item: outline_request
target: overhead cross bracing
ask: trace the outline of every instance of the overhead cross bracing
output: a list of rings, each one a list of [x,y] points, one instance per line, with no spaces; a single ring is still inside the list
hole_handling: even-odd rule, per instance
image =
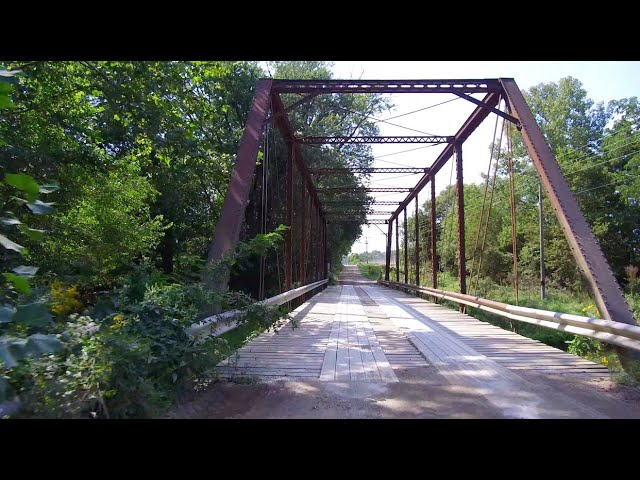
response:
[[[325,175],[334,174],[338,175],[348,173],[356,173],[371,174],[378,173],[382,174],[399,173],[415,174],[428,173],[428,168],[402,167],[346,167],[342,168],[324,168],[310,169],[310,173],[313,175]]]
[[[344,205],[361,205],[363,202],[359,202],[344,200],[346,201],[330,200],[325,200],[322,204],[329,205],[337,204]],[[397,205],[401,202],[397,201],[379,201],[373,200],[375,201],[367,201],[366,204],[369,205],[379,205],[390,206]]]
[[[352,210],[336,210],[334,211],[324,211],[328,215],[358,215],[362,214],[373,215],[388,215],[394,212],[386,211],[378,211],[362,210],[358,211]]]
[[[410,188],[400,187],[366,187],[354,186],[352,187],[330,187],[320,188],[316,190],[319,192],[348,192],[352,191],[359,192],[382,192],[395,193],[410,192],[414,189]]]
[[[384,220],[368,219],[364,221],[355,218],[353,219],[328,219],[327,222],[328,224],[333,223],[355,223],[369,225],[384,225],[389,223],[388,220]]]
[[[365,144],[375,143],[384,144],[409,143],[417,143],[436,144],[451,143],[455,138],[448,136],[324,136],[314,136],[310,137],[304,137],[294,138],[297,143],[310,145],[327,144],[341,144],[348,143]]]

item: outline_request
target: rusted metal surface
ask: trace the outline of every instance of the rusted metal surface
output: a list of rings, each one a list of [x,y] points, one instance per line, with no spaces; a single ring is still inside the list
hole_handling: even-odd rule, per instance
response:
[[[315,259],[316,250],[314,247],[314,226],[316,214],[315,205],[312,197],[309,197],[309,201],[310,211],[309,215],[310,219],[309,237],[310,241],[309,246],[309,261],[310,277],[312,281],[316,281],[314,261]]]
[[[256,91],[247,120],[234,167],[220,217],[216,227],[213,241],[208,254],[208,263],[217,261],[225,254],[233,250],[239,238],[251,187],[261,140],[264,122],[268,112],[272,85],[272,80],[261,80],[257,86]]]
[[[328,266],[329,259],[328,255],[327,232],[326,220],[323,224],[323,278],[327,278],[329,273]]]
[[[336,204],[343,205],[356,205],[360,206],[364,203],[360,201],[352,201],[345,199],[344,201],[340,200],[326,200],[322,203],[326,206]],[[394,206],[399,204],[401,202],[395,201],[367,201],[365,205],[377,205]]]
[[[400,270],[399,265],[400,267],[400,261],[399,256],[400,258],[399,241],[399,219],[396,218],[395,222],[396,228],[396,281],[400,282],[399,281],[400,277]],[[391,220],[390,223],[392,223]]]
[[[361,173],[365,174],[384,173],[404,173],[411,174],[428,173],[429,169],[427,168],[403,167],[351,167],[347,168],[324,168],[310,169],[310,173],[314,175],[324,175],[335,174],[339,175],[351,173]],[[395,205],[400,202],[394,202]]]
[[[633,325],[636,323],[616,280],[599,246],[595,237],[585,219],[576,200],[557,163],[553,154],[514,80],[505,78],[500,80],[504,88],[512,114],[518,118],[522,125],[521,133],[526,147],[543,184],[548,198],[556,213],[577,263],[591,288],[597,306],[603,318]]]
[[[545,298],[545,281],[546,274],[545,270],[544,249],[544,218],[543,205],[542,186],[540,181],[538,185],[539,205],[539,238],[540,260],[540,295],[542,300],[546,299]]]
[[[454,93],[460,97],[470,102],[488,109],[493,113],[519,126],[521,125],[518,119],[494,107],[490,107],[486,105],[481,101],[474,98],[468,95],[458,92]]]
[[[419,286],[420,282],[419,276],[420,272],[419,263],[419,253],[420,249],[419,236],[419,208],[418,195],[416,195],[415,200],[415,284]]]
[[[456,184],[457,206],[458,230],[458,271],[460,286],[460,293],[466,294],[466,263],[465,240],[464,195],[463,173],[462,154],[462,143],[455,143],[456,161]]]
[[[292,277],[293,263],[292,246],[293,224],[293,165],[295,153],[293,144],[289,144],[287,164],[287,177],[286,181],[287,185],[287,225],[289,228],[285,235],[285,287],[287,291],[292,289]]]
[[[388,211],[362,210],[335,210],[333,211],[327,210],[326,213],[329,216],[334,215],[358,215],[362,214],[371,215],[383,215],[387,216],[394,212]]]
[[[363,222],[359,219],[354,218],[352,219],[345,219],[337,218],[335,219],[328,219],[326,223],[328,224],[351,223],[355,223],[367,225],[385,225],[389,223],[389,220],[374,220],[376,219],[370,220],[368,219]]]
[[[285,108],[274,115],[269,116],[265,121],[270,122],[279,117],[288,113],[304,103],[306,103],[316,97],[319,93],[312,93],[294,102]]]
[[[391,222],[388,225],[388,231],[386,241],[386,246],[385,269],[385,280],[389,281],[390,273],[391,251],[391,246],[393,230],[393,226]]]
[[[309,145],[322,144],[342,144],[346,143],[363,144],[395,144],[399,143],[418,144],[438,144],[449,143],[453,141],[455,137],[449,136],[309,136],[307,137],[298,137],[294,139],[297,143]]]
[[[409,192],[413,190],[413,188],[394,187],[384,188],[386,187],[376,188],[360,187],[354,186],[356,187],[331,187],[319,188],[317,192],[348,192],[352,191],[359,192],[394,192],[398,193]]]
[[[274,80],[274,90],[281,93],[316,93],[320,94],[339,93],[452,93],[456,92],[467,93],[486,93],[499,90],[500,85],[497,79],[462,79],[458,80]]]
[[[495,107],[498,103],[500,92],[492,92],[483,99],[484,106],[477,107],[455,135],[456,141],[463,142],[468,138],[491,112],[487,107]],[[430,173],[423,176],[418,182],[411,193],[401,202],[398,208],[392,217],[393,218],[397,217],[400,213],[409,203],[414,197],[418,193],[426,186],[429,181],[431,174],[435,175],[446,163],[453,155],[454,151],[453,144],[448,144],[430,167]]]
[[[437,288],[438,284],[438,263],[437,258],[436,235],[436,203],[435,180],[435,174],[431,174],[431,183],[430,228],[431,245],[432,267],[432,280],[433,288]]]
[[[301,232],[300,231],[301,240],[300,257],[299,268],[299,281],[302,285],[306,283],[306,228],[307,206],[307,199],[306,190],[303,186],[302,193],[302,203],[301,228],[300,226]]]
[[[407,211],[405,207],[404,214],[404,222],[403,227],[404,229],[403,233],[404,241],[404,277],[405,283],[408,283],[408,236],[407,215]]]

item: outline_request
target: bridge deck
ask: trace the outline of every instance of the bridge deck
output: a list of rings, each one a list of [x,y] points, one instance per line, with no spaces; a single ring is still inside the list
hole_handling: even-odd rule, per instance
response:
[[[431,368],[452,383],[487,388],[495,398],[513,396],[514,392],[527,390],[528,382],[517,373],[531,371],[541,374],[562,374],[597,377],[610,376],[607,368],[584,359],[419,298],[372,284],[359,281],[354,285],[330,286],[296,309],[292,314],[300,326],[294,329],[287,323],[277,331],[263,333],[217,367],[221,376],[242,375],[315,379],[321,381],[398,382],[397,371],[418,368]],[[520,397],[517,402],[527,404]]]

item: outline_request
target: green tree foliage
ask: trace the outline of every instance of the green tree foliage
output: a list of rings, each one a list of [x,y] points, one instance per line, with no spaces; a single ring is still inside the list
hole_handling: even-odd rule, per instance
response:
[[[135,172],[118,170],[90,175],[77,169],[72,177],[75,184],[66,184],[76,192],[75,197],[64,210],[52,218],[50,228],[56,237],[49,236],[42,244],[42,248],[34,251],[34,257],[42,259],[38,263],[44,268],[68,275],[83,276],[88,282],[95,281],[106,284],[119,273],[130,271],[132,263],[141,260],[141,256],[152,253],[161,240],[163,234],[162,215],[151,218],[150,209],[157,195],[149,180]],[[58,238],[67,238],[66,242],[60,242]]]

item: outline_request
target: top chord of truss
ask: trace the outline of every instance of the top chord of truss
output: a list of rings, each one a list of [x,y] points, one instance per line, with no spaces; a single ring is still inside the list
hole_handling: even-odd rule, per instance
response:
[[[297,137],[295,141],[301,144],[342,144],[346,143],[363,144],[377,143],[381,144],[410,143],[421,143],[436,144],[451,143],[455,140],[453,136],[443,136],[429,135],[427,136],[319,136]]]
[[[498,79],[441,80],[430,80],[306,80],[273,80],[273,91],[280,93],[403,93],[486,93],[499,91],[501,87]]]
[[[311,169],[309,173],[316,174],[323,174],[321,175],[334,174],[359,173],[367,174],[380,173],[405,173],[410,174],[429,173],[429,168],[399,167],[352,167],[350,168],[325,168]]]

